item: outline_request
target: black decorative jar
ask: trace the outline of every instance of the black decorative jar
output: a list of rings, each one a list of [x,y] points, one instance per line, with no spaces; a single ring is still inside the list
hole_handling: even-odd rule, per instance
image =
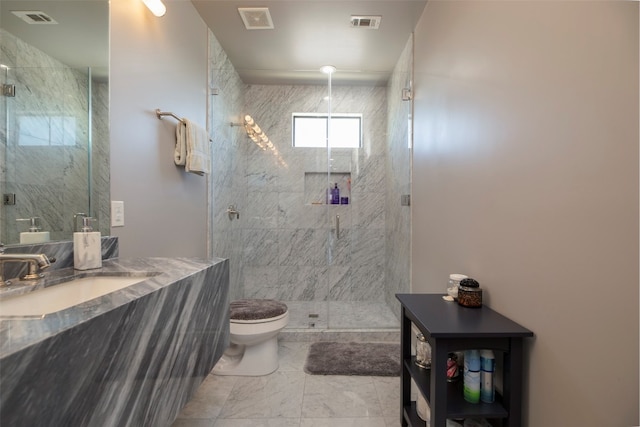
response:
[[[471,307],[476,308],[482,306],[482,294],[483,292],[478,282],[471,278],[467,278],[460,281],[458,292],[458,304],[467,307]]]

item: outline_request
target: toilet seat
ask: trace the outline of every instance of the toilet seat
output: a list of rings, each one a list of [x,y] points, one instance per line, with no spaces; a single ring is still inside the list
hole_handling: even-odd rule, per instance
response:
[[[281,319],[282,319],[288,315],[288,311],[278,316],[261,319],[251,320],[247,320],[235,319],[231,318],[229,323],[244,324],[250,324],[267,323],[277,321]]]
[[[282,302],[271,299],[242,299],[230,302],[230,318],[231,322],[240,323],[257,323],[273,321],[280,319],[287,313],[288,307]]]

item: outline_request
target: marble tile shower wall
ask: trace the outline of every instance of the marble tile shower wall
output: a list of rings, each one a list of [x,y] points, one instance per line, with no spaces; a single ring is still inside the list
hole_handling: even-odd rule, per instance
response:
[[[411,194],[411,150],[409,146],[411,135],[411,102],[402,101],[401,95],[402,89],[411,87],[412,73],[412,57],[413,41],[410,37],[389,81],[387,102],[388,120],[386,179],[386,186],[388,190],[386,200],[386,243],[387,255],[385,259],[386,282],[385,295],[387,305],[395,308],[394,313],[400,318],[400,306],[395,296],[395,292],[408,293],[410,289],[410,264],[411,220],[410,207],[400,205],[400,194]]]
[[[240,123],[242,117],[244,85],[213,33],[209,30],[209,51],[210,87],[216,89],[218,94],[209,96],[209,126],[211,130],[213,149],[211,183],[209,191],[211,247],[209,252],[212,256],[228,258],[230,265],[230,296],[232,300],[242,298],[244,294],[242,283],[243,269],[242,225],[245,220],[244,206],[246,205],[246,152],[249,147],[244,129],[240,127],[231,127],[230,122]],[[226,209],[231,205],[236,205],[242,214],[240,220],[230,220]]]
[[[249,143],[246,167],[247,197],[244,213],[243,246],[243,279],[245,296],[252,298],[274,298],[282,300],[297,300],[384,301],[385,279],[385,230],[386,98],[386,87],[357,87],[333,86],[332,109],[334,113],[363,113],[363,148],[332,150],[331,157],[332,182],[349,174],[351,181],[351,192],[344,188],[350,198],[350,205],[312,205],[305,196],[313,176],[327,171],[327,155],[325,149],[293,148],[291,140],[292,112],[327,112],[327,86],[280,86],[254,85],[247,88],[245,95],[245,111],[253,117],[275,145],[279,156]],[[337,240],[328,230],[333,228],[336,213],[341,217],[341,237]]]
[[[8,117],[0,123],[2,138],[0,150],[3,154],[2,161],[2,192],[16,193],[17,205],[2,210],[2,241],[14,243],[19,241],[18,234],[21,230],[14,219],[35,216],[39,216],[44,230],[50,231],[52,240],[69,238],[73,226],[72,219],[73,212],[86,212],[88,208],[88,147],[86,142],[89,135],[87,115],[88,81],[87,74],[67,68],[61,63],[5,31],[0,29],[0,60],[10,67],[3,78],[16,85],[16,98],[6,98],[2,105],[2,117]],[[95,152],[100,154],[99,166],[94,172],[104,176],[94,176],[97,191],[103,191],[108,178],[108,141],[107,118],[101,118],[94,122],[92,130]],[[32,137],[43,137],[30,128],[24,129],[14,113],[19,113],[33,122],[40,121],[50,132],[45,137],[52,141],[51,146],[20,146],[16,143],[18,136],[13,131]],[[54,120],[49,127],[48,118],[66,116],[76,118],[75,129],[57,127]],[[100,229],[109,230],[108,210],[102,206],[105,220],[100,225]],[[107,102],[104,98],[93,108],[106,111]],[[102,93],[107,94],[108,90],[102,89]]]

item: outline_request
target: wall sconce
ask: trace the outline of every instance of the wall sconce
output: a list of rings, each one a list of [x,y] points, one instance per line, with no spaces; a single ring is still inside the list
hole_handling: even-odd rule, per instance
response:
[[[142,0],[143,2],[152,13],[157,17],[161,17],[165,15],[166,11],[166,7],[162,2],[162,0]]]

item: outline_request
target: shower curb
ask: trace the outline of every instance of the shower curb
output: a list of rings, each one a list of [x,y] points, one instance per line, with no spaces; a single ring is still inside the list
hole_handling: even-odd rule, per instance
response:
[[[279,333],[279,341],[296,342],[313,342],[324,341],[347,342],[377,342],[400,343],[400,328],[370,329],[345,329],[339,330],[299,328],[301,329],[290,328],[286,328]]]

